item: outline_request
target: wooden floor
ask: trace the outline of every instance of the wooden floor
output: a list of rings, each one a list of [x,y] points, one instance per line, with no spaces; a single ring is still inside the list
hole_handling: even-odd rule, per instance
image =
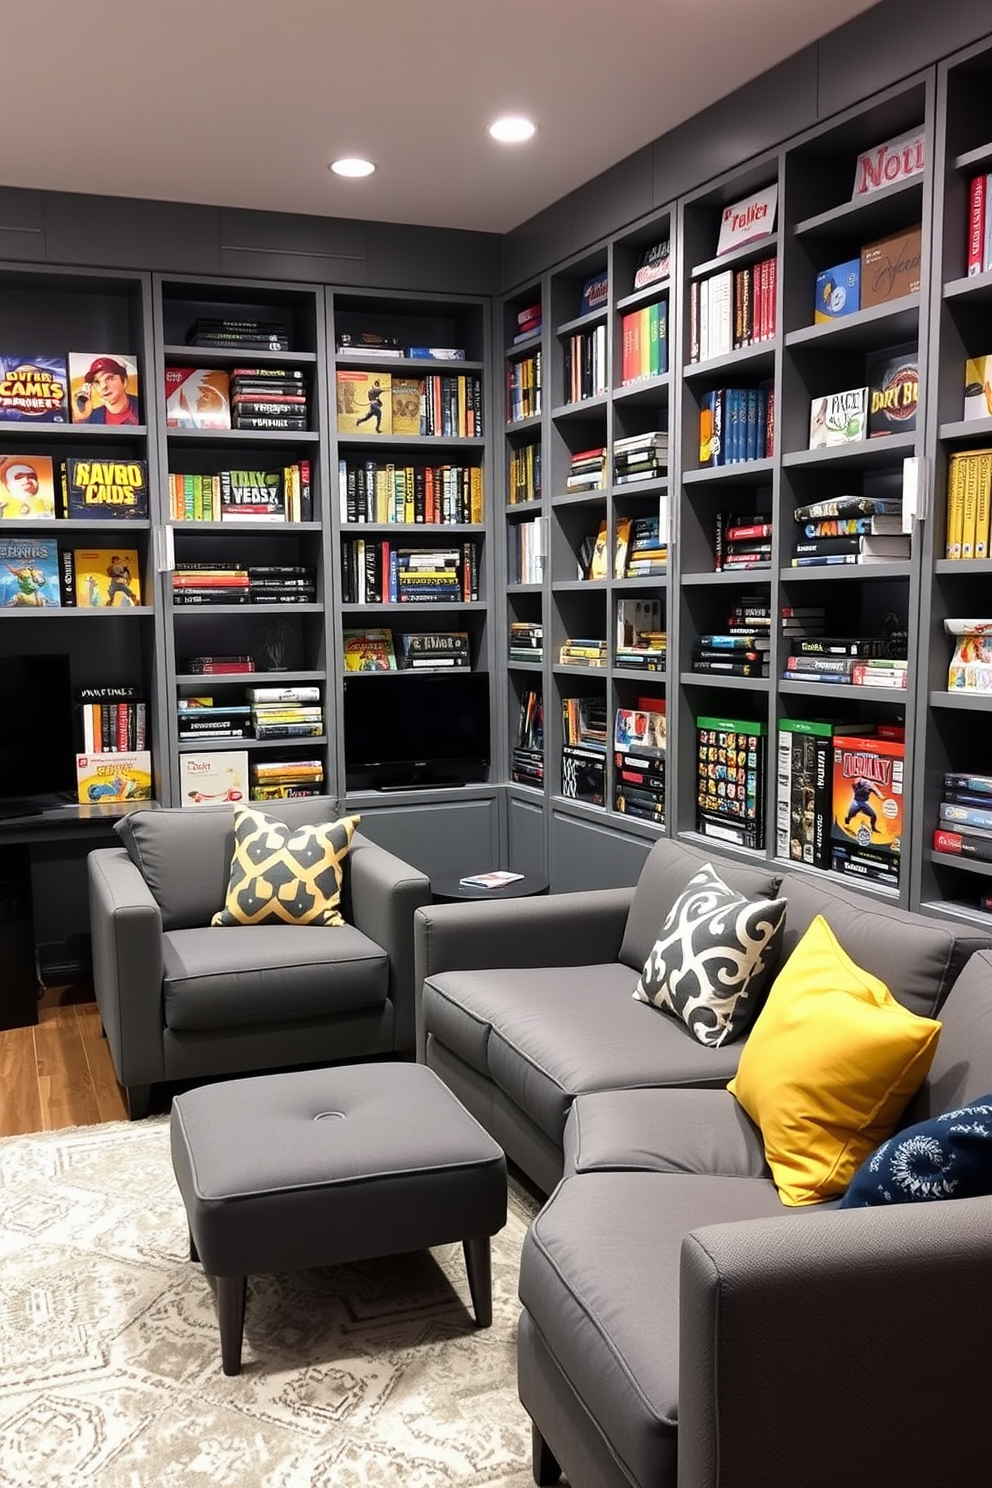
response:
[[[0,1137],[127,1118],[126,1104],[115,1077],[108,1047],[102,1035],[99,1013],[88,987],[73,986],[47,989],[40,1000],[38,1025],[0,1031]]]

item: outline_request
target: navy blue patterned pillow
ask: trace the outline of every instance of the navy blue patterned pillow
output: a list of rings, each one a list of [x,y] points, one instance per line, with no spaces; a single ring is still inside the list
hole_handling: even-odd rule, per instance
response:
[[[903,1130],[879,1146],[859,1167],[838,1207],[847,1208],[961,1198],[992,1194],[992,1093],[970,1105],[930,1119]]]

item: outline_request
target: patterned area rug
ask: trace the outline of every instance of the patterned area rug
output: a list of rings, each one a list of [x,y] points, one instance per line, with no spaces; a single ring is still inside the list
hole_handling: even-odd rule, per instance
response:
[[[189,1261],[184,1209],[172,1174],[166,1117],[0,1140],[0,1484],[5,1488],[203,1488],[365,1488],[369,1485],[438,1488],[439,1484],[531,1488],[529,1424],[515,1390],[516,1279],[521,1240],[536,1206],[531,1196],[512,1184],[509,1221],[493,1245],[494,1323],[487,1331],[474,1326],[461,1245],[347,1266],[250,1278],[241,1376],[222,1375],[214,1295],[199,1266]]]

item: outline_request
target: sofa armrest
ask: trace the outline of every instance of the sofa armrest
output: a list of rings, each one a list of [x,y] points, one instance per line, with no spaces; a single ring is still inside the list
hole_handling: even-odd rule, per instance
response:
[[[687,1236],[682,1246],[680,1312],[679,1488],[715,1488],[718,1483],[755,1482],[756,1463],[763,1488],[796,1488],[797,1470],[805,1488],[836,1488],[837,1483],[959,1485],[984,1481],[987,1452],[987,1387],[984,1364],[992,1323],[992,1197],[843,1211],[823,1211],[704,1227]]]
[[[414,969],[414,916],[420,907],[430,903],[431,891],[429,878],[398,857],[357,833],[353,838],[348,858],[349,894],[352,923],[386,952],[389,959],[389,995],[394,1007],[396,1050],[413,1051],[415,1044],[416,1008]]]
[[[140,872],[123,848],[96,849],[87,855],[94,991],[118,1080],[124,1086],[148,1085],[164,1079],[162,985],[163,981],[162,914]]]

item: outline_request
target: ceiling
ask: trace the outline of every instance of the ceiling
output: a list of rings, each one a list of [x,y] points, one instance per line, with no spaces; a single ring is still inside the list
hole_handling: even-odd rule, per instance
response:
[[[0,167],[2,185],[506,232],[611,165],[875,2],[866,0],[698,0],[351,0],[140,0],[124,7],[116,0],[48,0],[43,4],[5,5],[0,30],[4,77]],[[530,114],[540,126],[536,138],[525,145],[497,146],[485,132],[490,120],[506,112]],[[328,161],[343,154],[366,154],[379,168],[370,179],[344,182],[327,171]]]

